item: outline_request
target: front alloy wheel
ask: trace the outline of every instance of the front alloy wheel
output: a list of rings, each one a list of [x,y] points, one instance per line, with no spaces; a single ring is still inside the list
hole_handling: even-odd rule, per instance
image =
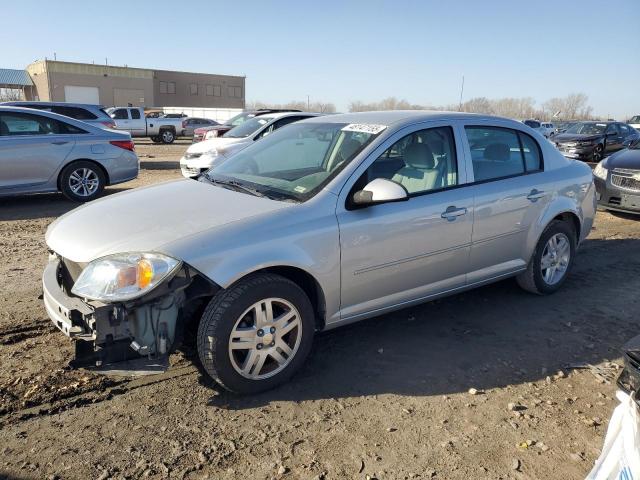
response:
[[[603,156],[603,146],[599,144],[594,149],[592,157],[593,158],[593,162],[599,162],[602,160]]]
[[[212,298],[202,316],[198,329],[197,347],[200,359],[205,371],[223,387],[233,392],[246,394],[267,390],[287,381],[303,364],[311,349],[315,327],[314,310],[305,292],[291,280],[275,274],[261,273],[250,275],[221,291]]]
[[[229,346],[229,354],[232,366],[241,375],[252,380],[261,380],[276,375],[287,367],[296,354],[300,344],[302,335],[300,315],[295,306],[286,300],[278,298],[268,298],[255,303],[242,314],[235,324],[230,337]]]

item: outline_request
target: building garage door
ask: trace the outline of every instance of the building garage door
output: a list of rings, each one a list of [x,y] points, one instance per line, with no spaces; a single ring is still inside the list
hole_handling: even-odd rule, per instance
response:
[[[145,106],[144,90],[140,89],[130,89],[114,88],[114,101],[116,106]]]
[[[77,86],[65,85],[64,88],[66,102],[93,104],[100,104],[99,95],[99,89],[96,87],[91,87]]]

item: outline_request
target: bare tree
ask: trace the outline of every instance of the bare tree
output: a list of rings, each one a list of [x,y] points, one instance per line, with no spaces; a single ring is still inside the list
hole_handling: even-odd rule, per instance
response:
[[[18,89],[0,88],[0,101],[4,102],[7,101],[18,101],[23,99],[22,91]]]
[[[291,109],[305,111],[324,113],[333,113],[337,110],[333,103],[325,102],[312,102],[308,104],[306,101],[298,100],[300,101],[292,101],[282,104],[276,104],[259,101],[253,101],[246,104],[246,109],[259,109],[263,108],[286,109]]]

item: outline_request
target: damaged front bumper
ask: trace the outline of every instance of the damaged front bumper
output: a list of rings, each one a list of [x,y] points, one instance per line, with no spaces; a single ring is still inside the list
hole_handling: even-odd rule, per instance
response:
[[[640,407],[640,336],[638,336],[629,341],[623,348],[624,360],[625,365],[623,371],[619,377],[617,383],[620,388],[628,394],[634,395],[636,402]]]
[[[119,303],[106,303],[83,299],[70,294],[73,281],[67,266],[62,258],[53,254],[44,271],[42,280],[44,304],[48,315],[56,327],[67,336],[76,340],[76,357],[71,363],[71,367],[80,367],[112,373],[122,372],[128,374],[162,372],[168,367],[168,355],[176,345],[176,337],[179,315],[185,299],[184,291],[192,280],[186,267],[177,275],[145,296],[134,301]]]

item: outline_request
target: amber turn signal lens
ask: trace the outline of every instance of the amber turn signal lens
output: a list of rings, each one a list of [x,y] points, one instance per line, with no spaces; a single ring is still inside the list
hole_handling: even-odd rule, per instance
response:
[[[138,262],[138,286],[141,290],[145,288],[151,283],[154,274],[153,267],[152,263],[145,259],[143,259]]]

